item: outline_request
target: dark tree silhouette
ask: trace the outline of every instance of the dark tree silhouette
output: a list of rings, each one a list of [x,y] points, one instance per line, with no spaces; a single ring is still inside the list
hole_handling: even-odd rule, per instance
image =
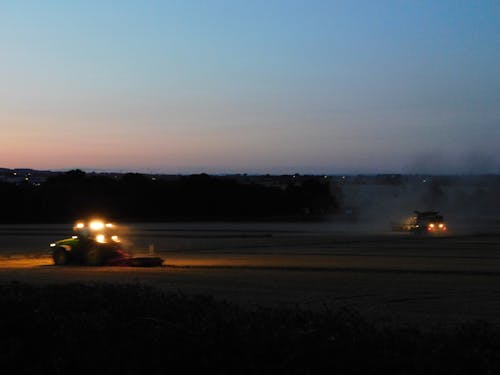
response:
[[[79,169],[49,177],[42,185],[0,183],[0,221],[5,222],[26,222],[71,220],[92,215],[101,215],[122,220],[166,221],[175,220],[265,219],[280,218],[303,218],[306,213],[310,217],[326,214],[337,208],[337,201],[330,191],[329,185],[313,178],[305,180],[300,184],[291,184],[285,189],[254,184],[244,184],[228,177],[216,177],[205,174],[185,176],[173,181],[135,173],[127,173],[118,178],[96,174],[87,174]]]

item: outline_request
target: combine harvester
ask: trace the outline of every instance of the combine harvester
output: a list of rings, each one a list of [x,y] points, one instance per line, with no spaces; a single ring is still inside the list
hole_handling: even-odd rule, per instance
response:
[[[400,224],[393,225],[393,231],[397,231],[410,232],[417,234],[431,234],[435,235],[440,234],[445,234],[447,231],[447,226],[442,215],[441,215],[436,211],[426,211],[422,212],[418,211],[414,211],[415,215],[412,216]]]
[[[99,220],[93,220],[88,222],[81,221],[77,222],[73,228],[73,235],[69,238],[60,240],[50,244],[52,257],[55,265],[64,265],[73,264],[95,266],[122,266],[147,267],[162,266],[163,260],[158,257],[133,257],[124,251],[122,241],[118,234],[117,228],[114,224]]]

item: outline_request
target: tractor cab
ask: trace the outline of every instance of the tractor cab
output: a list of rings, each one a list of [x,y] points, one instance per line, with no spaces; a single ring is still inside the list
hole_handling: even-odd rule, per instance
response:
[[[73,238],[75,236],[81,240],[90,241],[94,241],[101,244],[108,243],[120,243],[120,238],[118,234],[118,229],[116,225],[111,223],[107,223],[103,221],[98,220],[94,220],[87,223],[80,221],[75,224],[73,228]]]

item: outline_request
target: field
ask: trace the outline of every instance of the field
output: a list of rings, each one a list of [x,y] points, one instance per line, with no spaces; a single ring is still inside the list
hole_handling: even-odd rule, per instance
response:
[[[495,324],[500,323],[500,235],[493,227],[480,233],[453,233],[445,237],[417,237],[407,234],[372,232],[365,227],[323,222],[319,223],[206,223],[130,224],[124,225],[129,249],[136,254],[151,252],[166,259],[163,267],[146,269],[118,267],[54,267],[48,254],[48,244],[69,234],[70,225],[5,225],[0,227],[0,283],[5,284],[14,281],[38,285],[75,283],[92,284],[99,283],[151,285],[162,291],[209,295],[221,300],[226,300],[250,309],[256,306],[309,309],[316,311],[331,310],[347,307],[374,321],[390,320],[394,322],[428,327],[480,320]]]

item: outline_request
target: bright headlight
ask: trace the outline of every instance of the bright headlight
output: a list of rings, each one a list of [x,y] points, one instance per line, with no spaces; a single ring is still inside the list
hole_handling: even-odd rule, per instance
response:
[[[96,236],[96,241],[100,243],[105,243],[105,236],[102,234],[100,234]]]
[[[92,221],[89,226],[93,230],[99,230],[104,228],[104,223],[100,221]]]

